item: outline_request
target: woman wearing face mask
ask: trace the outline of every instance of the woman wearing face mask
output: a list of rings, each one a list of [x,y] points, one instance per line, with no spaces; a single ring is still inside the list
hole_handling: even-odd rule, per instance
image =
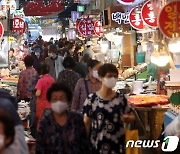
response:
[[[48,89],[55,81],[48,73],[49,73],[49,69],[48,65],[44,64],[41,64],[39,69],[39,73],[41,77],[38,81],[35,88],[36,90],[36,98],[37,96],[36,105],[36,126],[38,126],[39,122],[39,121],[41,118],[44,112],[48,111],[49,109],[50,111],[50,105],[46,98],[46,94]],[[46,111],[45,110],[46,108]]]
[[[60,84],[54,83],[49,89],[47,93],[47,100],[50,102],[52,111],[49,115],[47,115],[41,120],[37,134],[36,142],[36,153],[39,154],[89,154],[89,147],[88,140],[85,127],[82,116],[76,113],[68,111],[67,108],[72,99],[72,93],[70,89],[65,85],[64,84]]]
[[[57,80],[59,72],[60,73],[63,69],[64,71],[63,62],[63,57],[59,55],[58,54],[57,50],[56,45],[50,45],[48,49],[48,56],[45,60],[45,62],[48,66],[49,64],[50,70],[49,74],[55,79],[53,80]]]
[[[15,127],[13,119],[8,115],[8,113],[1,109],[0,110],[0,154],[6,154],[7,151],[6,151],[9,146],[13,143],[15,135]]]
[[[82,113],[83,104],[85,100],[88,96],[90,94],[95,92],[99,90],[101,86],[101,83],[98,78],[98,70],[101,65],[101,63],[99,61],[90,59],[88,62],[87,66],[88,70],[88,74],[87,77],[79,79],[79,80],[76,85],[74,92],[73,101],[72,100],[72,105],[71,109],[74,111]]]
[[[104,65],[100,67],[98,71],[99,77],[102,82],[102,84],[101,89],[97,92],[93,94],[89,95],[84,104],[83,111],[84,116],[84,120],[86,127],[87,132],[90,138],[91,145],[92,151],[93,154],[97,154],[101,153],[103,154],[107,153],[124,154],[124,148],[125,136],[123,126],[123,122],[130,122],[134,121],[135,118],[127,104],[127,102],[126,98],[122,95],[112,90],[115,86],[117,81],[118,75],[118,71],[116,67],[114,65],[110,64],[104,64]]]

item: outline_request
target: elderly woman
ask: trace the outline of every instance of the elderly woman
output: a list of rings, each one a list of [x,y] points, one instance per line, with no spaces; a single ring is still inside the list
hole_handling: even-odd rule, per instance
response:
[[[82,116],[81,116],[76,113],[71,112],[67,110],[68,104],[71,102],[72,98],[72,93],[71,91],[66,85],[62,84],[54,83],[49,89],[47,93],[47,99],[50,103],[52,111],[41,120],[37,134],[37,138],[36,151],[37,154],[89,154],[89,150],[88,139],[86,133],[85,125],[84,125]]]

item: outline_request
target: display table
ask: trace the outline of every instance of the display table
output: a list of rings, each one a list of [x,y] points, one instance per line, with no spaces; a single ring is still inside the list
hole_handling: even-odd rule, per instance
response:
[[[147,139],[157,140],[160,135],[164,121],[164,114],[169,108],[169,103],[168,98],[167,96],[159,95],[134,95],[129,97],[128,101],[131,106],[131,107],[136,115],[137,119],[142,127],[144,132],[144,134],[142,134],[146,136]],[[141,133],[140,131],[140,135],[141,137]]]
[[[132,106],[131,104],[132,109],[134,110],[137,115],[136,115],[139,119],[140,124],[143,128],[145,135],[147,139],[154,139],[154,140],[158,139],[159,136],[162,130],[162,128],[164,121],[164,114],[167,110],[170,107],[166,106],[162,106],[146,107],[140,107]]]

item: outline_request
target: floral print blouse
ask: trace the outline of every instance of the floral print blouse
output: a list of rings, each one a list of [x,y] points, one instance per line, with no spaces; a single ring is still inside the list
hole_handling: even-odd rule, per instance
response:
[[[109,100],[105,100],[101,98],[95,93],[90,95],[89,95],[84,104],[83,111],[84,115],[88,116],[91,120],[91,126],[90,139],[92,151],[93,154],[124,154],[125,152],[124,150],[125,134],[123,126],[123,123],[121,119],[121,115],[126,114],[131,112],[131,111],[127,104],[127,99],[122,95],[118,93],[117,92],[115,96],[113,99]]]
[[[45,116],[40,122],[39,128],[37,133],[36,146],[36,154],[90,154],[88,139],[86,133],[86,131],[82,116],[76,113],[67,111],[68,116],[68,120],[66,124],[62,126],[59,125],[55,120],[52,112],[48,115]]]

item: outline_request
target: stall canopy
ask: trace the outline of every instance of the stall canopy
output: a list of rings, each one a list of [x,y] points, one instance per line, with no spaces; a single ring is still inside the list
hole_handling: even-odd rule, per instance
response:
[[[47,4],[43,2],[43,0],[40,1],[33,1],[27,2],[24,6],[24,12],[26,16],[46,16],[57,12],[61,12],[63,10],[63,6],[61,1],[53,0],[50,1],[52,2]]]

